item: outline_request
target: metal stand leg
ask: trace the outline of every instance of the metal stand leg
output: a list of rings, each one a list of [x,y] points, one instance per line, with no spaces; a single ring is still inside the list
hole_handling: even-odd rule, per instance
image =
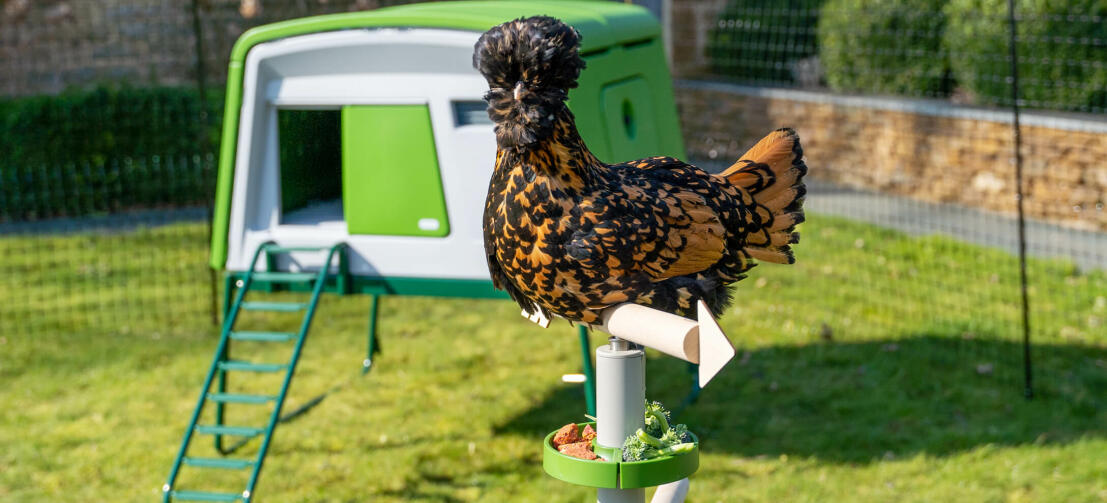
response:
[[[225,425],[225,404],[222,402],[215,402],[215,425],[220,426]],[[226,393],[227,387],[227,373],[219,369],[216,390],[220,394]],[[222,435],[216,434],[213,438],[215,449],[222,454],[226,454],[230,451],[224,448],[223,439]],[[221,361],[225,361],[229,359],[229,342],[228,340],[220,359]]]
[[[379,344],[376,338],[378,327],[378,312],[380,295],[372,295],[370,301],[368,334],[367,355],[363,362],[362,374],[368,373],[371,368],[374,355],[380,352]]]
[[[591,346],[589,338],[589,331],[585,325],[579,324],[578,331],[582,354],[582,369],[585,376],[585,381],[583,385],[587,411],[588,415],[595,417],[596,413],[595,382],[595,372],[591,355]]]
[[[224,289],[222,299],[222,316],[221,323],[225,323],[229,316],[234,292],[236,288],[236,284],[233,275],[227,274],[224,279]]]
[[[609,344],[599,347],[596,351],[597,442],[602,446],[612,448],[621,448],[625,438],[644,426],[645,376],[645,363],[644,352],[623,339],[612,337]],[[597,497],[598,503],[645,503],[645,489],[608,489],[600,488]]]

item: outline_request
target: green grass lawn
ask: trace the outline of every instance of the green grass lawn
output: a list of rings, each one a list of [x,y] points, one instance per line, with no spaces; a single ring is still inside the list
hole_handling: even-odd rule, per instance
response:
[[[1023,400],[1016,263],[1009,255],[936,237],[915,238],[850,221],[814,216],[805,226],[795,266],[760,265],[740,287],[722,324],[739,348],[739,356],[679,418],[701,436],[704,455],[687,501],[997,501],[1107,501],[1107,299],[1107,279],[1102,272],[1082,272],[1063,262],[1031,262],[1036,398]],[[520,317],[516,306],[504,301],[386,298],[382,304],[383,352],[370,375],[360,376],[368,298],[326,297],[308,342],[287,407],[327,392],[321,405],[278,429],[257,490],[257,501],[436,501],[592,501],[594,492],[551,479],[541,470],[540,441],[544,433],[584,416],[582,394],[558,378],[579,368],[576,332],[561,321],[543,330]],[[109,235],[0,239],[0,502],[156,501],[172,461],[217,340],[209,317],[204,225],[181,224]],[[683,363],[651,352],[647,395],[676,406],[692,382]],[[185,469],[180,487],[235,492],[244,485],[235,473],[216,478]],[[254,328],[290,329],[295,317],[247,318]],[[235,347],[261,361],[283,359],[276,347]],[[249,421],[249,405],[231,411],[231,421]],[[250,383],[234,381],[233,389],[250,390]],[[199,438],[196,455],[211,449]]]

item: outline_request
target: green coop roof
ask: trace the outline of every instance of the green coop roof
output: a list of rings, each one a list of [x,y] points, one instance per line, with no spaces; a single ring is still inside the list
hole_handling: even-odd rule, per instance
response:
[[[581,50],[586,52],[622,43],[660,36],[660,28],[656,20],[645,10],[636,6],[606,1],[585,0],[565,1],[547,0],[543,1],[504,1],[436,2],[405,5],[355,13],[317,16],[280,22],[254,28],[243,34],[235,44],[231,57],[232,62],[243,62],[250,49],[257,44],[286,37],[336,30],[372,27],[418,27],[456,29],[482,32],[507,20],[536,15],[548,15],[556,17],[578,29],[582,35]]]

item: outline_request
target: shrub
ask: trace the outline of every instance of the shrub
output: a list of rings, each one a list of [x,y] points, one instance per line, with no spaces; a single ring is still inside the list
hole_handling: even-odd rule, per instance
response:
[[[84,215],[128,208],[199,203],[205,201],[213,178],[214,152],[217,147],[222,101],[219,95],[210,96],[206,121],[203,117],[197,90],[182,88],[117,89],[99,88],[91,91],[69,92],[56,96],[39,96],[0,101],[0,178],[0,221]]]
[[[1018,39],[1017,43],[1020,98],[1030,107],[1053,109],[1098,112],[1107,111],[1107,0],[1052,1],[1046,0],[1017,0],[1016,4]],[[957,81],[981,104],[1010,104],[1011,98],[1008,19],[1006,0],[951,0],[946,9],[949,24],[946,30],[944,44],[951,56],[952,68]]]
[[[825,69],[827,83],[831,88],[841,91],[933,97],[947,96],[952,88],[947,54],[942,49],[942,33],[946,22],[942,11],[947,0],[909,0],[898,2],[878,0],[829,0],[823,8],[818,25],[819,60]]]
[[[797,0],[785,1],[763,0],[731,0],[719,16],[715,25],[710,31],[707,49],[713,72],[719,75],[732,76],[745,81],[769,83],[793,83],[796,79],[796,66],[799,61],[812,56],[817,53],[815,32],[819,9],[824,0]]]

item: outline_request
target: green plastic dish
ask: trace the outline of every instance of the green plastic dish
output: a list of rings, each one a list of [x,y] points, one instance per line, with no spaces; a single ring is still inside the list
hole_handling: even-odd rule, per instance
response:
[[[689,476],[697,470],[699,465],[699,453],[698,438],[690,433],[692,440],[696,445],[691,452],[677,455],[636,462],[617,462],[597,460],[591,461],[572,457],[560,453],[552,445],[552,439],[556,430],[546,436],[543,443],[543,469],[552,477],[573,484],[601,488],[619,488],[626,489],[652,487],[679,480]],[[595,425],[595,423],[578,423],[578,428],[587,425]]]

